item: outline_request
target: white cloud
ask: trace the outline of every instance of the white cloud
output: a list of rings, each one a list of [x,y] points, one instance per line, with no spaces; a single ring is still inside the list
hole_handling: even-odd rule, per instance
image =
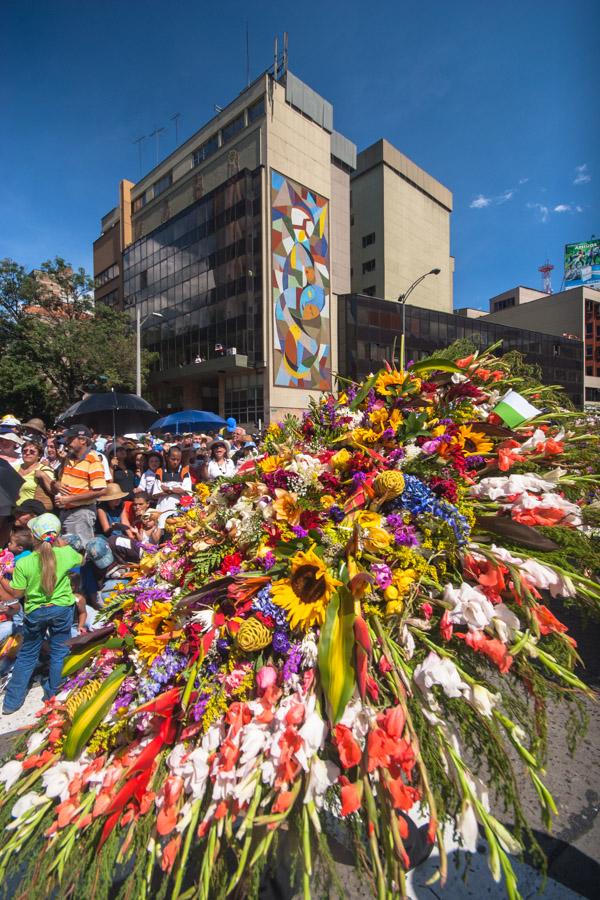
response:
[[[587,170],[588,168],[586,163],[584,163],[575,167],[575,177],[573,183],[575,185],[579,185],[587,183],[591,181],[591,176],[589,175]]]
[[[575,208],[575,210],[578,214],[579,213],[583,212],[583,207],[582,207],[579,205],[578,204]]]
[[[560,213],[571,212],[572,210],[571,206],[567,204],[557,204],[559,205],[555,206],[553,211],[556,213]]]
[[[521,185],[526,184],[530,179],[527,177],[519,179],[518,184]]]
[[[541,222],[546,223],[549,219],[549,209],[547,206],[537,203],[529,202],[526,204],[527,208],[537,210],[540,216]]]
[[[511,200],[515,193],[515,189],[509,189],[502,194],[495,198],[494,199],[496,204],[500,205]]]
[[[481,194],[473,200],[470,204],[470,208],[479,209],[486,208],[492,203],[492,199]]]

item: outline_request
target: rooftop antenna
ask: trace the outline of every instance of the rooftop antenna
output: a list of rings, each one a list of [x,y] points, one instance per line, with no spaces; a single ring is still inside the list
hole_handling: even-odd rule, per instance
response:
[[[274,40],[274,80],[277,81],[278,75],[278,36],[276,36]]]
[[[287,74],[288,62],[288,34],[285,30],[283,38],[284,43],[283,48],[283,55],[282,70],[283,74]]]
[[[160,138],[160,134],[165,131],[164,127],[155,127],[154,131],[150,133],[149,137],[156,136],[156,163],[158,166],[160,151],[159,146]]]
[[[247,19],[246,22],[246,73],[247,87],[250,83],[250,63],[249,40],[249,24]]]
[[[175,146],[177,147],[179,143],[179,120],[181,117],[181,113],[177,112],[170,117],[170,120],[174,122],[175,132]]]
[[[143,165],[142,154],[142,144],[146,137],[147,136],[143,135],[131,142],[138,145],[139,160],[140,172],[140,177],[142,174]]]
[[[542,274],[542,290],[548,294],[553,294],[552,285],[551,273],[555,267],[551,264],[547,258],[545,262],[542,266],[538,267],[538,271]]]

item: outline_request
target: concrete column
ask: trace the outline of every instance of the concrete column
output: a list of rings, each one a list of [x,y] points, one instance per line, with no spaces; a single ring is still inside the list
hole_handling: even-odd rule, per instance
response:
[[[226,375],[219,373],[218,378],[218,411],[220,416],[225,418],[225,397]]]

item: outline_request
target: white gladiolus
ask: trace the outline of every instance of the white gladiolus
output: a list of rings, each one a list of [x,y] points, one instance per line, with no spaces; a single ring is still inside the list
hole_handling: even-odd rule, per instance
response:
[[[533,559],[524,560],[512,554],[503,548],[492,545],[491,549],[497,558],[504,562],[518,567],[521,572],[525,574],[530,582],[539,590],[548,590],[553,598],[562,597],[576,597],[576,589],[571,579],[558,573],[553,569]]]
[[[513,641],[520,628],[520,622],[518,618],[503,602],[494,606],[494,614],[492,622],[494,628],[500,639],[504,644]]]
[[[60,761],[43,773],[42,780],[47,798],[59,798],[62,803],[69,797],[69,786],[77,772],[80,770],[80,762]]]
[[[449,658],[442,658],[432,650],[423,662],[414,670],[413,679],[421,691],[426,696],[430,695],[433,686],[439,685],[447,696],[451,698],[456,698],[469,693],[470,687],[462,680],[454,663]]]
[[[339,768],[329,760],[325,761],[315,755],[311,763],[309,778],[304,800],[304,804],[314,801],[316,806],[320,809],[323,804],[323,799],[326,792],[330,786],[336,783],[340,773]]]
[[[492,716],[493,709],[500,699],[500,695],[491,692],[482,685],[476,684],[470,688],[470,694],[467,698],[473,707],[482,715],[489,718]]]
[[[526,494],[527,492],[540,493],[556,488],[554,482],[548,481],[537,475],[529,473],[521,475],[515,474],[482,479],[478,484],[471,487],[470,492],[472,496],[494,500],[509,496]]]
[[[491,621],[494,614],[494,607],[482,591],[464,582],[458,589],[449,584],[444,589],[444,600],[452,604],[452,608],[449,613],[449,619],[451,623],[458,625],[467,624],[471,630],[480,630],[486,627]]]
[[[10,760],[3,765],[0,769],[0,782],[3,783],[7,792],[14,785],[19,778],[23,770],[22,763],[18,760]]]
[[[469,801],[464,801],[456,823],[456,827],[461,837],[464,849],[474,854],[477,849],[477,842],[479,835],[479,828],[473,805]]]
[[[309,765],[311,760],[323,745],[327,732],[327,725],[316,710],[306,716],[305,723],[297,730],[303,742],[302,747],[295,753],[295,757],[305,771],[309,771]]]
[[[49,729],[45,729],[41,731],[34,732],[28,739],[26,743],[28,754],[34,754],[45,741],[49,734]]]
[[[11,812],[13,818],[18,819],[25,813],[33,811],[36,807],[41,805],[46,802],[45,798],[41,795],[33,791],[31,791],[19,798],[13,806]]]

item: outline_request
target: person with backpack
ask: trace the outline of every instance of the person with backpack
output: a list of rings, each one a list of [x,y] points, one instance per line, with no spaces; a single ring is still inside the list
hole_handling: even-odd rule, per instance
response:
[[[54,696],[61,684],[63,661],[70,652],[66,642],[70,637],[76,601],[68,573],[81,564],[82,556],[60,539],[61,525],[59,518],[50,513],[46,513],[31,520],[27,525],[33,537],[33,553],[17,560],[8,592],[14,599],[23,598],[24,611],[23,640],[4,699],[3,714],[15,713],[24,703],[32,675],[38,663],[43,641],[48,638],[50,652],[49,677],[43,684],[45,699]]]

